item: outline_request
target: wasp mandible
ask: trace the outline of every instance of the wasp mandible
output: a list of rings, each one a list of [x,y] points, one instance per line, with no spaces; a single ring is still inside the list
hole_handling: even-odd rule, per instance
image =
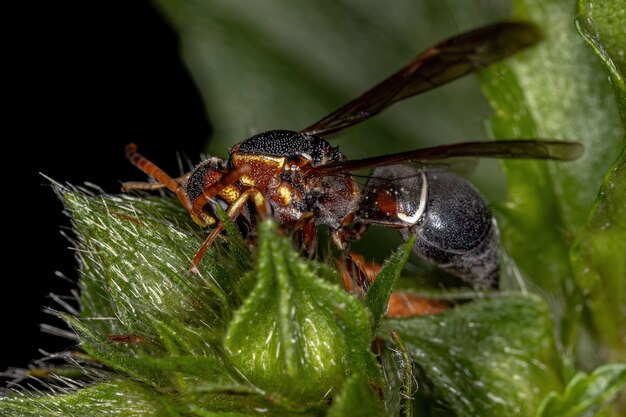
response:
[[[197,225],[214,228],[192,260],[192,270],[196,269],[206,251],[224,227],[214,214],[217,205],[223,206],[231,220],[240,220],[253,229],[256,215],[271,214],[283,227],[301,229],[302,247],[312,253],[316,245],[316,228],[320,225],[328,226],[332,240],[341,251],[347,250],[348,243],[361,237],[369,225],[380,225],[400,230],[405,239],[411,234],[417,234],[414,252],[477,287],[490,287],[498,281],[498,233],[491,211],[484,197],[465,179],[449,171],[428,168],[446,159],[460,157],[515,158],[574,160],[582,154],[582,145],[576,142],[530,139],[524,140],[469,142],[446,145],[350,161],[323,137],[367,120],[396,102],[432,89],[489,65],[537,42],[542,36],[534,25],[518,22],[502,22],[483,27],[448,39],[426,50],[394,74],[322,119],[301,131],[277,130],[263,132],[241,142],[230,149],[228,160],[212,157],[202,162],[188,175],[174,179],[137,152],[135,144],[127,145],[126,154],[130,161],[160,184],[125,183],[124,190],[164,187],[174,192]],[[374,169],[363,189],[359,187],[351,173],[361,169]]]

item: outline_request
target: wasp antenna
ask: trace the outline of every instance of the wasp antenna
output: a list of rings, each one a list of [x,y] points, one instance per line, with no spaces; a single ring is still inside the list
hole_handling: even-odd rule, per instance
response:
[[[128,160],[134,165],[146,174],[152,177],[162,184],[171,191],[178,194],[182,187],[177,182],[160,168],[142,155],[137,152],[137,144],[131,143],[125,147],[125,153]]]
[[[146,174],[152,177],[165,186],[169,190],[175,193],[181,203],[198,224],[204,226],[204,221],[196,218],[193,211],[193,208],[186,194],[185,190],[178,182],[149,160],[137,152],[137,144],[131,143],[125,147],[125,153],[128,160],[134,165]]]

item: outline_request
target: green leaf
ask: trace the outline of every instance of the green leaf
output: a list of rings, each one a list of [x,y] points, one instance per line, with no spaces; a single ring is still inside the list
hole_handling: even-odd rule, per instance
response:
[[[571,350],[576,344],[582,294],[572,284],[574,272],[568,255],[575,237],[583,228],[602,182],[602,176],[614,162],[624,145],[625,131],[620,119],[618,106],[601,64],[578,34],[574,25],[575,9],[569,1],[516,0],[515,5],[515,18],[533,21],[545,32],[545,41],[515,57],[489,69],[481,76],[482,86],[496,113],[489,123],[492,135],[497,138],[559,138],[582,141],[587,151],[579,161],[564,163],[552,163],[529,161],[507,161],[502,164],[509,186],[509,201],[497,211],[503,241],[514,262],[510,269],[519,269],[529,288],[546,296],[551,301],[561,343]],[[505,281],[505,287],[511,287],[511,279]]]
[[[247,417],[252,414],[241,413],[237,412],[216,412],[203,409],[199,407],[193,407],[192,412],[194,416],[203,417]]]
[[[594,415],[620,391],[626,386],[626,364],[612,364],[598,368],[590,376],[580,372],[569,382],[563,394],[551,393],[546,397],[537,412],[537,417],[573,417],[587,415]]]
[[[162,386],[158,389],[127,379],[115,379],[72,391],[70,387],[56,388],[57,394],[32,394],[0,398],[0,415],[8,417],[98,417],[103,416],[142,417],[186,417],[191,415],[220,417],[259,416],[259,410],[265,410],[269,415],[278,417],[295,415],[306,417],[312,414],[300,412],[294,413],[259,395],[259,390],[238,386],[216,385],[204,390],[171,390],[171,387]],[[208,388],[195,383],[189,383],[189,388]]]
[[[626,361],[626,289],[626,194],[626,147],[615,165],[608,173],[594,208],[586,225],[579,235],[572,249],[571,257],[574,268],[576,282],[583,290],[585,304],[590,312],[596,342],[604,345],[599,352],[606,361]]]
[[[579,15],[576,22],[580,34],[600,58],[610,76],[613,87],[617,95],[621,111],[623,123],[626,124],[626,24],[626,8],[620,0],[605,0],[601,1],[587,0],[579,0]]]
[[[396,330],[413,359],[416,369],[416,380],[420,389],[415,393],[418,399],[436,404],[457,416],[532,416],[546,394],[551,391],[560,391],[563,385],[560,376],[560,360],[555,348],[549,311],[546,305],[535,297],[516,295],[502,296],[495,298],[477,300],[436,315],[386,321],[385,327]],[[380,337],[389,337],[381,332]]]
[[[201,265],[199,274],[189,273],[190,260],[204,240],[197,226],[193,224],[177,200],[158,198],[137,198],[125,196],[91,196],[78,192],[64,192],[63,199],[73,218],[73,222],[78,234],[83,266],[81,317],[85,319],[103,335],[118,334],[137,334],[159,340],[160,329],[155,328],[159,320],[177,327],[189,336],[188,342],[197,353],[206,353],[206,339],[227,323],[231,309],[241,302],[235,290],[236,283],[243,274],[244,263],[223,253],[223,249],[218,243],[209,251]]]
[[[601,351],[604,361],[626,360],[626,341],[621,335],[626,334],[626,223],[623,216],[626,206],[626,145],[617,160],[605,176],[604,183],[584,228],[577,238],[571,252],[571,256],[576,282],[583,290],[585,305],[591,313],[592,331],[597,343],[605,345],[591,348]],[[579,32],[602,61],[609,76],[621,110],[622,124],[626,126],[626,85],[624,79],[626,72],[626,26],[623,22],[626,18],[626,9],[621,2],[608,0],[600,2],[587,0],[580,0],[579,5],[580,14],[576,21]]]
[[[387,415],[382,403],[370,386],[367,379],[361,374],[353,374],[346,382],[343,386],[342,390],[333,403],[327,414],[328,417],[383,417]]]
[[[385,374],[385,384],[383,394],[385,408],[390,416],[406,417],[417,416],[440,416],[420,404],[422,392],[425,388],[421,381],[417,380],[413,370],[414,364],[410,354],[399,334],[395,331],[389,331],[389,334],[385,335],[386,341],[378,338],[373,345]]]
[[[150,365],[150,364],[137,358],[132,348],[121,343],[115,343],[106,339],[106,337],[95,332],[77,318],[67,314],[60,314],[61,318],[67,322],[76,332],[79,336],[81,340],[81,347],[95,359],[108,366],[116,370],[143,382],[156,385],[161,381],[163,377],[160,369]]]
[[[354,372],[363,373],[372,379],[372,383],[381,384],[375,359],[368,349],[370,341],[370,325],[366,311],[357,299],[344,291],[317,278],[297,252],[292,249],[290,239],[277,236],[276,223],[269,221],[259,223],[259,250],[256,268],[257,284],[234,317],[226,334],[225,345],[231,361],[251,382],[266,391],[279,393],[295,401],[304,402],[317,401],[339,389],[348,375]]]
[[[414,376],[413,371],[413,366],[410,355],[400,337],[396,332],[392,332],[391,337],[399,354],[400,360],[398,364],[402,372],[399,378],[402,384],[398,393],[399,395],[399,415],[402,417],[409,416],[413,416],[413,401],[412,397],[413,391],[413,380]]]
[[[236,412],[218,412],[206,410],[200,407],[193,406],[191,411],[193,416],[204,417],[247,417],[251,415],[251,414]]]
[[[386,335],[387,340],[384,343],[380,338],[374,345],[377,355],[385,375],[385,382],[383,394],[386,409],[389,415],[402,417],[415,415],[423,416],[421,414],[406,412],[411,410],[413,404],[414,386],[413,363],[409,353],[403,343],[399,345],[395,343],[400,337],[395,333],[391,332]],[[407,381],[407,375],[410,371],[410,380]],[[421,385],[416,389],[421,390]],[[384,328],[389,327],[383,324]]]
[[[103,416],[142,417],[177,417],[200,416],[225,417],[258,416],[261,409],[269,415],[278,417],[295,416],[307,417],[315,414],[289,411],[267,399],[260,397],[257,390],[249,388],[243,389],[239,386],[214,386],[200,394],[181,391],[172,391],[162,386],[158,391],[143,384],[129,380],[116,379],[73,391],[66,388],[57,388],[57,394],[34,394],[0,398],[0,414],[4,417],[98,417]],[[192,387],[198,387],[198,384],[188,384]]]
[[[365,298],[365,304],[372,316],[372,331],[375,333],[380,322],[386,313],[390,296],[396,280],[398,279],[415,243],[415,236],[413,236],[386,260],[381,270],[367,292]]]
[[[164,416],[155,392],[136,382],[125,380],[115,380],[113,381],[105,382],[62,395],[43,394],[8,398],[0,398],[0,415],[8,417],[103,417],[107,416],[136,417]]]
[[[194,376],[201,380],[208,381],[221,384],[221,385],[228,384],[232,386],[239,384],[243,385],[243,383],[233,376],[237,374],[231,371],[229,366],[222,358],[218,358],[203,356],[179,356],[153,357],[144,355],[140,357],[140,361],[162,371],[178,373],[184,376]]]

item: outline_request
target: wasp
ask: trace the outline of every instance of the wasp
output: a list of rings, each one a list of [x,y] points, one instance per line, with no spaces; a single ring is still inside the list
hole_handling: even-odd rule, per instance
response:
[[[498,281],[498,233],[489,205],[479,191],[466,180],[449,170],[433,169],[434,165],[450,158],[471,157],[573,160],[582,154],[582,145],[576,142],[529,139],[523,140],[469,142],[426,148],[350,161],[324,138],[366,120],[399,101],[429,90],[485,67],[537,42],[542,37],[535,25],[519,22],[500,22],[452,37],[426,50],[398,71],[353,100],[301,131],[275,130],[259,133],[230,148],[227,160],[212,157],[202,162],[183,178],[174,179],[137,152],[137,145],[129,144],[126,149],[126,157],[144,173],[156,180],[158,184],[126,183],[124,189],[165,187],[176,195],[191,217],[200,227],[214,227],[192,260],[192,271],[196,269],[206,251],[224,228],[214,213],[218,205],[224,208],[230,219],[243,222],[253,228],[256,215],[271,215],[284,227],[300,230],[303,249],[310,253],[315,250],[318,225],[326,225],[336,248],[346,253],[350,241],[359,239],[370,225],[379,225],[400,230],[403,237],[416,236],[413,252],[477,287],[491,287]],[[372,168],[368,182],[362,188],[355,182],[353,171]]]

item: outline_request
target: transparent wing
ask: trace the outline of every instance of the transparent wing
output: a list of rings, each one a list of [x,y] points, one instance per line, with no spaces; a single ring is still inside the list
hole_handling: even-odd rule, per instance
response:
[[[368,91],[312,125],[302,130],[303,133],[314,135],[328,135],[363,121],[375,115],[394,103],[408,97],[427,91],[463,76],[478,69],[483,68],[537,42],[542,37],[539,29],[530,24],[518,22],[503,22],[477,29],[446,40],[427,50],[397,72]]]
[[[466,157],[480,157],[510,159],[537,159],[560,160],[573,160],[579,158],[584,150],[583,145],[577,142],[566,141],[540,140],[514,140],[475,142],[467,142],[420,149],[393,154],[378,156],[357,160],[350,160],[312,167],[307,170],[307,175],[320,176],[342,174],[357,170],[410,162],[426,165],[432,165],[449,158]]]

